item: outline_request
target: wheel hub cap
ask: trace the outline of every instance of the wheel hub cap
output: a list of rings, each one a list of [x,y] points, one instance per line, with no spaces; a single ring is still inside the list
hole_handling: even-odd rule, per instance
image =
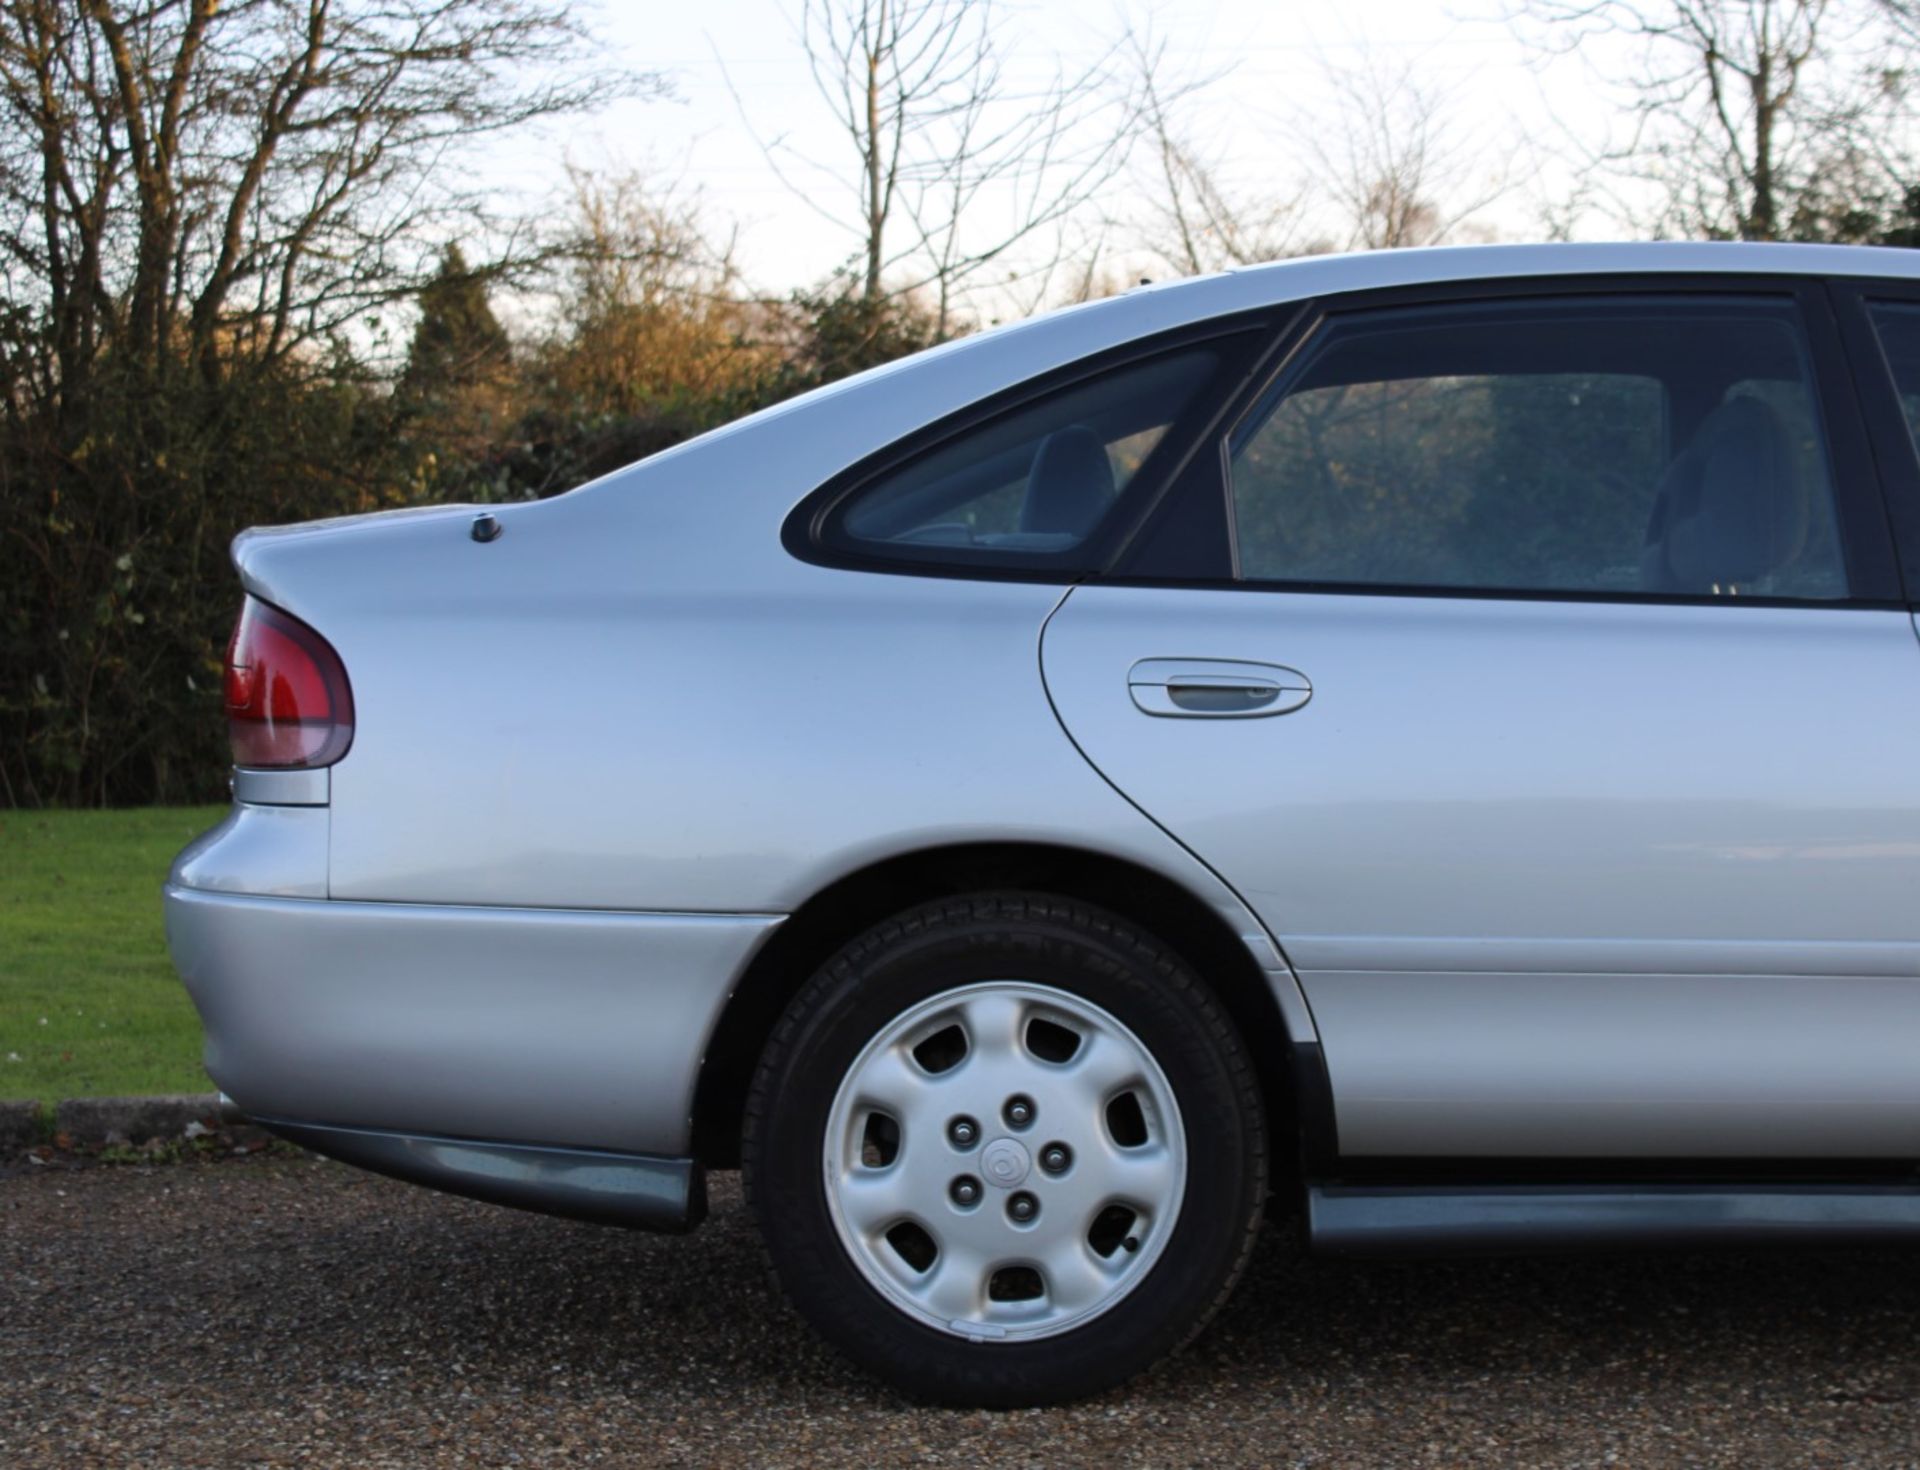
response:
[[[1010,1138],[1001,1138],[988,1145],[982,1155],[982,1170],[989,1182],[1006,1189],[1012,1189],[1024,1182],[1031,1168],[1031,1158],[1027,1150],[1018,1142]]]
[[[1110,1013],[1077,995],[1052,987],[1011,979],[959,987],[918,1003],[881,1029],[850,1066],[830,1109],[822,1153],[826,1194],[836,1232],[856,1267],[895,1307],[939,1330],[975,1340],[1025,1340],[1070,1331],[1113,1307],[1151,1272],[1177,1223],[1186,1177],[1185,1134],[1171,1086],[1149,1049]],[[971,1119],[1006,1119],[985,1141]]]

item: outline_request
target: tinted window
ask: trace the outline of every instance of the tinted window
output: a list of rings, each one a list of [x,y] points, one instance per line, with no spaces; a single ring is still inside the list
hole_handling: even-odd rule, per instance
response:
[[[1915,439],[1916,450],[1920,452],[1920,307],[1890,303],[1877,303],[1870,307],[1871,315],[1899,395],[1909,430]]]
[[[1220,354],[1208,346],[1128,365],[1066,388],[964,431],[857,492],[829,523],[832,539],[867,552],[893,550],[916,557],[1004,559],[1060,557],[1091,538],[1220,366]]]
[[[1250,579],[1303,583],[1535,591],[1837,598],[1847,595],[1829,473],[1801,331],[1789,305],[1619,299],[1438,308],[1337,318],[1235,435],[1230,459],[1240,575]]]

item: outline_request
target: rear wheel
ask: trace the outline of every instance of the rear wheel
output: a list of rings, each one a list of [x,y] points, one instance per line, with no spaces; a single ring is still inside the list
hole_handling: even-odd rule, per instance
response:
[[[842,951],[795,998],[775,1030],[749,1096],[744,1153],[748,1193],[779,1278],[800,1309],[847,1355],[917,1397],[964,1404],[1030,1405],[1094,1392],[1140,1371],[1193,1336],[1223,1300],[1246,1262],[1266,1192],[1266,1149],[1257,1085],[1242,1043],[1216,1001],[1179,958],[1115,917],[1079,903],[1027,895],[990,895],[926,905],[879,926]]]

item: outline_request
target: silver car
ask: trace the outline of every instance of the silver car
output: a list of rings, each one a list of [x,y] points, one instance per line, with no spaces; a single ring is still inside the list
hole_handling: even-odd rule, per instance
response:
[[[1462,249],[1313,259],[1143,290],[970,338],[778,406],[550,502],[446,507],[250,532],[233,549],[245,596],[227,671],[236,800],[227,821],[180,856],[165,894],[170,946],[206,1026],[206,1068],[239,1109],[289,1138],[348,1162],[480,1198],[624,1225],[685,1230],[704,1214],[704,1169],[738,1166],[779,1276],[801,1310],[845,1353],[919,1397],[975,1404],[1041,1403],[1115,1384],[1190,1340],[1234,1287],[1271,1200],[1301,1205],[1312,1247],[1345,1252],[1920,1238],[1920,459],[1920,258],[1890,249],[1650,244]]]

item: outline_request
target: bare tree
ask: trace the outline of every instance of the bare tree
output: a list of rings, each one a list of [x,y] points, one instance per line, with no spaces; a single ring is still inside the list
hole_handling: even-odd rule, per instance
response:
[[[1192,275],[1303,253],[1315,247],[1303,243],[1305,191],[1269,183],[1255,196],[1243,197],[1224,182],[1220,159],[1193,139],[1188,118],[1192,104],[1226,73],[1177,78],[1168,73],[1165,41],[1131,32],[1126,42],[1128,64],[1133,69],[1137,111],[1145,144],[1145,220],[1130,221],[1146,248],[1179,274]]]
[[[521,124],[583,108],[619,90],[659,90],[657,77],[620,78],[594,65],[585,35],[556,0],[88,0],[3,0],[0,9],[0,263],[13,301],[33,302],[51,318],[53,353],[40,367],[38,390],[49,398],[74,389],[105,352],[123,364],[191,363],[211,379],[229,362],[274,362],[329,334],[360,313],[413,291],[434,267],[436,238],[485,218],[484,195],[448,164],[464,145]]]
[[[1128,49],[1146,146],[1143,187],[1146,214],[1133,225],[1145,248],[1180,273],[1192,274],[1296,255],[1429,244],[1452,238],[1507,190],[1505,175],[1484,165],[1485,141],[1461,131],[1446,89],[1421,79],[1417,62],[1394,69],[1373,61],[1353,69],[1320,62],[1325,101],[1269,120],[1260,131],[1270,158],[1300,160],[1289,174],[1269,170],[1254,189],[1230,184],[1224,152],[1195,139],[1207,94],[1231,72],[1184,78],[1169,74],[1163,45],[1131,35]],[[1244,117],[1233,136],[1244,139]]]
[[[990,266],[1008,267],[1014,255],[1043,241],[1042,270],[1059,259],[1058,231],[1120,171],[1131,131],[1111,89],[1109,57],[1074,72],[1056,64],[1044,81],[1022,85],[1012,80],[1003,47],[1006,20],[992,0],[805,0],[800,36],[816,89],[829,106],[847,148],[830,159],[803,155],[778,136],[762,146],[797,197],[859,241],[851,262],[855,288],[870,306],[891,295],[928,292],[940,334],[950,331],[960,296]],[[839,181],[846,205],[823,199],[813,181],[823,176]]]
[[[1445,243],[1508,191],[1510,180],[1486,138],[1466,132],[1454,118],[1452,97],[1442,85],[1423,78],[1423,65],[1416,60],[1395,66],[1371,57],[1355,68],[1324,68],[1334,115],[1304,117],[1297,123],[1321,185],[1342,212],[1345,248],[1372,250]]]
[[[1663,226],[1692,233],[1757,240],[1782,239],[1796,233],[1795,214],[1823,189],[1822,173],[1844,155],[1860,162],[1859,138],[1887,120],[1877,110],[1897,96],[1871,79],[1876,70],[1887,76],[1879,49],[1915,18],[1907,0],[1523,0],[1516,14],[1547,25],[1547,44],[1564,49],[1611,38],[1640,43],[1641,69],[1625,81],[1634,128],[1626,145],[1610,149],[1603,160],[1656,185]]]
[[[564,276],[562,317],[574,320],[612,310],[650,310],[685,301],[738,299],[739,276],[734,262],[735,236],[709,228],[699,191],[631,168],[595,169],[570,158],[565,168],[567,223],[559,241]]]

